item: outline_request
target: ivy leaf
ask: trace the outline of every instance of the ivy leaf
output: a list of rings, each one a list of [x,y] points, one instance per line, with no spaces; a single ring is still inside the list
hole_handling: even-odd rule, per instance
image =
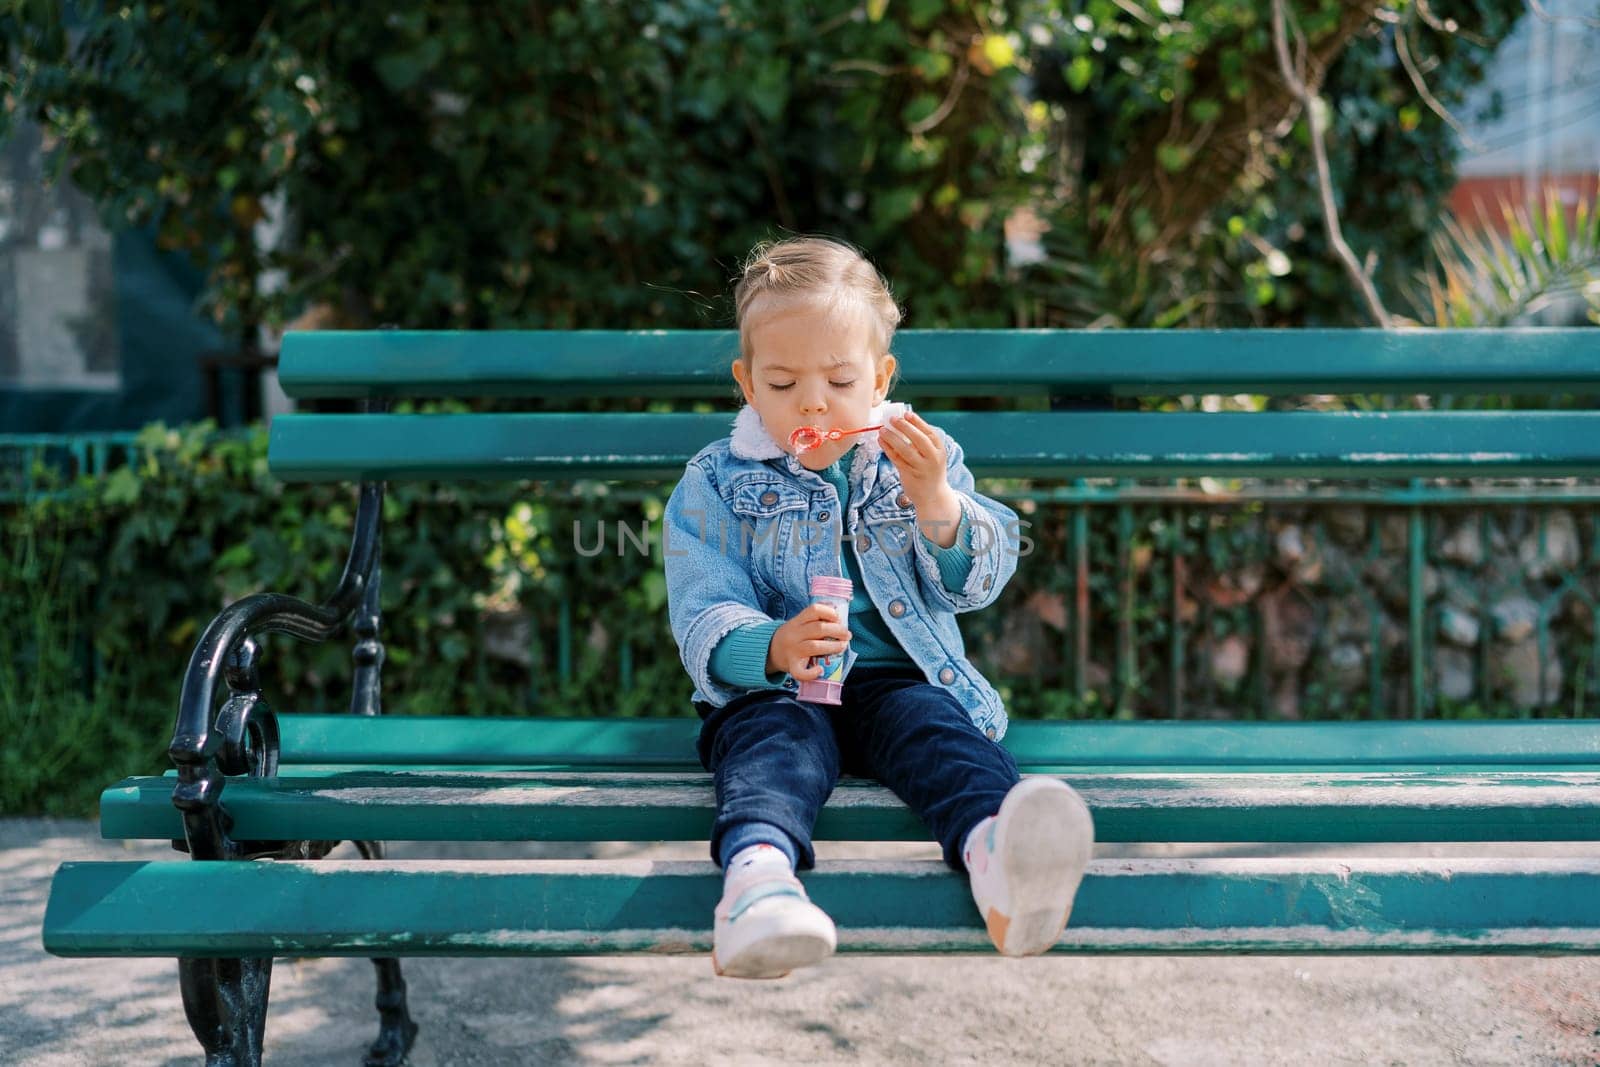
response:
[[[750,88],[750,100],[760,115],[769,122],[776,122],[782,115],[789,96],[789,64],[787,60],[774,57],[764,61],[757,69],[755,78]]]
[[[911,187],[900,187],[879,195],[874,201],[874,216],[877,221],[886,224],[898,223],[909,217],[916,209],[919,199],[919,191]]]
[[[391,53],[378,58],[375,65],[380,77],[389,88],[397,92],[403,92],[413,87],[438,64],[443,55],[443,43],[436,39],[430,38],[420,43],[417,48],[404,52]]]
[[[908,20],[913,27],[920,29],[930,25],[937,16],[946,9],[947,5],[944,0],[910,0]],[[869,11],[872,3],[876,0],[869,0]]]
[[[1095,72],[1095,62],[1087,56],[1077,56],[1068,65],[1066,71],[1067,82],[1073,91],[1081,93],[1087,89]]]
[[[1192,159],[1192,152],[1187,146],[1175,144],[1168,142],[1161,142],[1156,149],[1157,162],[1169,173],[1176,173],[1186,168]]]
[[[902,119],[908,127],[915,126],[930,117],[940,107],[940,100],[937,95],[930,93],[919,93],[908,102],[902,112]]]
[[[131,469],[124,467],[115,470],[107,477],[104,490],[104,498],[107,503],[116,506],[125,506],[135,504],[140,497],[142,486],[141,480]]]
[[[232,546],[223,552],[216,560],[215,567],[220,570],[237,570],[247,568],[255,561],[255,552],[249,543],[241,543]]]

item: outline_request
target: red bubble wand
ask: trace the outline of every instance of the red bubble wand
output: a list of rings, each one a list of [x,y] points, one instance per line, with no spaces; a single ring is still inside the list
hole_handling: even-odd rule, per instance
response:
[[[828,441],[837,441],[844,436],[883,428],[882,424],[849,430],[834,429],[825,431],[813,426],[800,426],[791,433],[789,440],[790,446],[797,452],[802,453],[811,451]]]

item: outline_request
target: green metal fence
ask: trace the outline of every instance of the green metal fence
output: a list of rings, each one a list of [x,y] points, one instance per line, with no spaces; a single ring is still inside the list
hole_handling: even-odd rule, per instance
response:
[[[131,464],[136,459],[138,434],[134,433],[97,433],[93,434],[0,434],[0,503],[15,503],[73,493],[72,482],[81,476],[98,477],[117,466]]]
[[[1572,484],[1489,486],[1414,482],[1399,486],[1165,486],[1089,483],[1000,494],[1032,520],[1040,544],[1014,582],[1021,588],[998,607],[1046,617],[1034,630],[1058,645],[1012,688],[1068,694],[1080,709],[1102,704],[1118,716],[1348,717],[1533,714],[1592,715],[1600,697],[1600,629],[1595,622],[1600,586],[1600,487]],[[1018,632],[974,622],[973,645],[996,669],[1005,665],[1004,645]]]

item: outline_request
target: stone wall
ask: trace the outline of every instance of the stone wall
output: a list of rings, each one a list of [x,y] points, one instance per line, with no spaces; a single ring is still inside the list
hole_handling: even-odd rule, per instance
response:
[[[1595,506],[1403,506],[1352,504],[1307,505],[1289,502],[1192,507],[1137,505],[1131,542],[1118,536],[1116,506],[1091,507],[1089,633],[1084,683],[1093,702],[1145,717],[1170,709],[1174,684],[1181,689],[1180,714],[1295,718],[1354,715],[1403,716],[1412,714],[1412,599],[1420,601],[1425,715],[1502,715],[1515,710],[1554,715],[1600,714],[1600,651],[1595,638],[1595,604],[1600,601],[1600,557]],[[1046,505],[1028,516],[1041,540],[1040,551],[1022,567],[997,624],[972,619],[968,629],[980,661],[1024,691],[1072,686],[1076,589],[1067,525]],[[1412,521],[1420,522],[1423,566],[1412,580]],[[1169,653],[1175,631],[1184,646],[1175,681]],[[1129,590],[1117,578],[1123,566],[1134,576]]]

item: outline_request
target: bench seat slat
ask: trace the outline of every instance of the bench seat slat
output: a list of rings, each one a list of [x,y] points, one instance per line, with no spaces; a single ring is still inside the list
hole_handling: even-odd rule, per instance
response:
[[[350,956],[668,954],[705,952],[721,878],[709,863],[642,861],[323,861],[308,862],[154,862],[66,863],[55,875],[42,933],[46,950],[64,956],[346,955]],[[1099,860],[1090,866],[1058,952],[1330,952],[1592,953],[1600,950],[1600,860]],[[809,895],[835,919],[844,952],[992,952],[963,879],[936,861],[826,862],[805,877]]]
[[[960,440],[974,474],[1023,477],[1193,477],[1201,475],[1271,477],[1572,477],[1600,475],[1600,412],[1434,412],[1104,413],[1068,412],[939,412],[935,421]],[[287,414],[272,420],[268,458],[275,477],[289,481],[444,479],[677,479],[685,463],[703,446],[728,434],[731,413],[518,413],[453,415]]]
[[[1377,767],[1456,765],[1506,766],[1600,764],[1600,719],[1348,722],[1014,721],[1003,743],[1025,770],[1048,770],[1058,766],[1089,767],[1094,765],[1233,768],[1343,765]],[[393,715],[377,717],[306,713],[280,715],[282,764],[482,765],[643,767],[698,770],[694,744],[700,722],[693,718],[501,718]]]
[[[481,772],[522,775],[539,774],[641,774],[637,767],[588,763],[570,764],[463,764],[297,763],[280,768],[283,776],[303,779],[335,777],[356,773],[411,774],[477,774]],[[1336,763],[1322,764],[1301,763],[1280,765],[1262,764],[1234,767],[1176,764],[1162,764],[1160,770],[1172,774],[1207,773],[1211,774],[1336,773],[1357,770],[1362,773],[1421,773],[1447,775],[1481,772],[1491,769],[1481,764],[1364,764],[1356,768]],[[1038,765],[1020,765],[1023,774],[1048,773],[1066,777],[1148,774],[1153,770],[1151,765],[1128,764],[1052,762]],[[1504,773],[1526,773],[1536,771],[1575,772],[1600,772],[1600,762],[1552,765],[1526,764],[1494,764],[1492,771]],[[699,768],[686,761],[681,767],[650,769],[642,773],[699,774]],[[170,769],[163,773],[163,780],[175,785],[178,772]]]
[[[1592,840],[1600,829],[1600,770],[1579,773],[1541,770],[1511,773],[1494,771],[1375,773],[1154,773],[1068,776],[1093,811],[1098,840],[1109,842],[1314,841],[1318,842]],[[473,772],[465,773],[353,773],[332,776],[229,780],[221,797],[236,836],[246,839],[647,841],[707,839],[716,811],[710,779],[706,774]],[[926,827],[883,786],[848,778],[835,790],[817,822],[816,837],[826,840],[926,840]],[[103,837],[177,839],[183,833],[180,815],[171,803],[172,778],[131,778],[105,791],[100,805]]]
[[[1383,331],[1370,330],[1289,330],[1207,331],[901,330],[893,342],[905,376],[896,395],[1036,395],[1050,390],[1111,395],[1234,393],[1586,392],[1600,384],[1600,341],[1588,328]],[[284,338],[278,371],[280,384],[291,397],[514,396],[727,396],[731,388],[728,366],[739,351],[733,331],[594,331],[438,331],[292,332]]]

